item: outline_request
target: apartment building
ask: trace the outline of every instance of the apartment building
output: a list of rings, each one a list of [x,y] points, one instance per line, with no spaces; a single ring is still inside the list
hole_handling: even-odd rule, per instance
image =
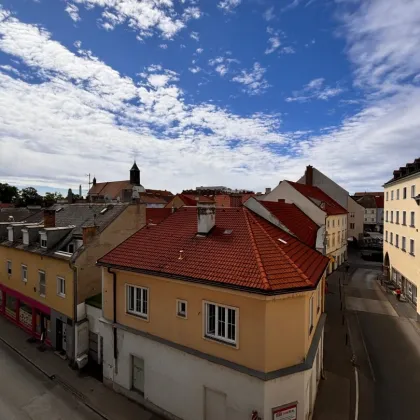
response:
[[[309,217],[314,221],[316,225],[324,228],[324,254],[328,256],[330,260],[328,271],[328,275],[335,270],[347,259],[347,210],[329,196],[319,188],[311,185],[292,182],[283,180],[280,184],[264,197],[263,201],[277,201],[280,199],[284,199],[286,203],[293,203]]]
[[[57,204],[23,221],[15,223],[6,222],[0,223],[0,259],[1,263],[0,278],[0,314],[23,329],[31,335],[56,349],[72,361],[85,363],[89,345],[88,336],[88,327],[84,302],[86,298],[101,293],[101,271],[96,265],[97,259],[143,226],[146,219],[144,205],[112,204]]]
[[[420,314],[420,309],[417,302],[417,290],[420,286],[420,258],[419,254],[420,240],[419,226],[420,222],[420,157],[413,162],[394,171],[393,178],[384,184],[385,194],[385,214],[384,237],[384,264],[385,274],[399,286],[406,297],[417,309],[417,313]]]
[[[357,241],[363,237],[363,222],[364,208],[357,204],[355,200],[351,198],[348,191],[343,188],[327,176],[317,169],[309,165],[306,169],[304,175],[299,179],[298,183],[304,184],[317,187],[348,211],[347,226],[347,238],[352,240],[356,237]]]
[[[298,420],[306,420],[312,414],[322,368],[324,316],[324,280],[328,259],[287,231],[274,216],[270,222],[247,208],[216,208],[214,204],[200,203],[196,206],[179,208],[157,226],[143,228],[98,261],[103,273],[103,313],[100,328],[103,339],[103,381],[116,390],[146,405],[152,405],[173,418],[188,420],[240,420],[258,417],[269,419],[289,415]]]

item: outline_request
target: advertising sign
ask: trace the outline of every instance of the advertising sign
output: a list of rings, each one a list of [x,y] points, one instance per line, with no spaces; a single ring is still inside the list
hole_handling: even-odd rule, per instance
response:
[[[297,420],[297,402],[288,404],[273,409],[273,420]]]

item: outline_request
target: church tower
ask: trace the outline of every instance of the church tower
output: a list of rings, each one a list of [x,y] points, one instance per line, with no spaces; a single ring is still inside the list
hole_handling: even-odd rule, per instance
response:
[[[140,186],[140,171],[136,163],[135,161],[130,171],[130,184],[134,186]]]

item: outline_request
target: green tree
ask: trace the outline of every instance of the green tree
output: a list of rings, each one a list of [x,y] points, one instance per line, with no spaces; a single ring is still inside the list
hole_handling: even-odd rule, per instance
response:
[[[43,197],[39,195],[36,189],[32,187],[28,187],[21,190],[20,195],[19,205],[21,206],[36,205],[41,205],[43,202]]]
[[[11,203],[16,201],[19,197],[19,192],[17,188],[6,183],[0,183],[0,202],[3,203]]]
[[[44,205],[47,207],[57,203],[58,200],[62,200],[63,198],[62,194],[58,192],[50,193],[52,192],[46,192],[44,196]]]

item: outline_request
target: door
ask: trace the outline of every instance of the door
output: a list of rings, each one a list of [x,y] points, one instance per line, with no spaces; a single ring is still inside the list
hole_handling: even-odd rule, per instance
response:
[[[144,360],[140,358],[133,356],[132,357],[132,388],[137,391],[143,394],[144,394],[144,383],[145,379],[144,370]]]
[[[63,351],[67,351],[67,324],[63,322],[61,322],[62,326],[62,349]]]
[[[226,410],[226,394],[206,388],[205,389],[205,420],[227,420]]]
[[[63,324],[61,320],[57,319],[56,320],[56,349],[59,351],[63,350],[63,346],[62,348],[63,342]]]

